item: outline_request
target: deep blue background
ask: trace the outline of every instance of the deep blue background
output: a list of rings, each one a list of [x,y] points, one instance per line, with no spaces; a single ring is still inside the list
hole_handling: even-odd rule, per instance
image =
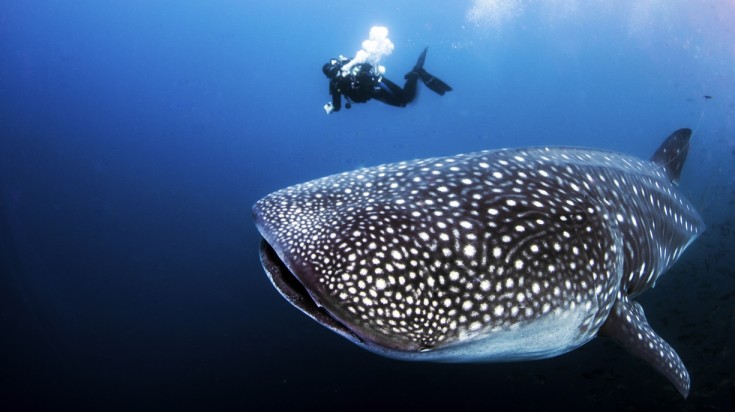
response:
[[[440,408],[458,410],[663,409],[729,409],[735,393],[735,274],[733,213],[735,192],[735,6],[731,1],[431,1],[413,2],[195,1],[0,1],[0,410],[66,410],[301,409],[346,410]],[[263,274],[257,255],[258,237],[249,212],[255,200],[274,190],[328,174],[393,161],[503,147],[548,144],[600,147],[648,157],[668,134],[681,126],[697,129],[680,187],[700,210],[709,228],[656,288],[641,298],[650,322],[679,352],[692,374],[693,390],[686,402],[649,367],[602,338],[558,359],[516,364],[452,365],[397,362],[366,353],[311,321],[281,299]],[[321,107],[329,98],[321,64],[338,54],[353,55],[373,25],[387,25],[396,50],[385,61],[388,77],[399,82],[424,46],[430,46],[426,67],[456,89],[442,98],[422,88],[415,103],[402,110],[373,102],[327,116]],[[478,7],[493,11],[472,18]]]

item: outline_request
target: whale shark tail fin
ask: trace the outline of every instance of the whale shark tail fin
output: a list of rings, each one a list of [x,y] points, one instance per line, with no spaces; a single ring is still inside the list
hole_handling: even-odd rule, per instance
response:
[[[657,150],[653,155],[650,160],[663,168],[669,179],[672,183],[677,184],[688,152],[689,144],[692,133],[691,129],[687,128],[683,128],[676,131],[669,136]]]

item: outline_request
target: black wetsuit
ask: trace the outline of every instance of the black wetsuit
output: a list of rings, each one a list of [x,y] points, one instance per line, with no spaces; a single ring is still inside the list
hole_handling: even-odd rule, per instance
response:
[[[403,88],[376,73],[373,66],[367,63],[354,65],[347,75],[340,74],[330,79],[329,90],[332,100],[333,109],[335,112],[341,110],[341,96],[344,95],[348,103],[363,103],[375,99],[393,106],[404,107],[413,100],[416,94],[416,88],[418,76],[409,74]]]

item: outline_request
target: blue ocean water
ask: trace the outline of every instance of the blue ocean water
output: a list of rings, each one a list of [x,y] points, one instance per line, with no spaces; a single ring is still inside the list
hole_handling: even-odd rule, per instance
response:
[[[719,1],[560,1],[501,0],[396,2],[218,1],[32,1],[0,2],[0,410],[554,410],[729,410],[735,397],[735,262],[732,255],[735,183],[735,3]],[[503,364],[436,364],[393,361],[365,352],[299,313],[280,297],[263,273],[258,257],[259,236],[251,220],[251,204],[276,189],[326,175],[387,162],[505,147],[552,144],[597,147],[649,157],[667,135],[682,126],[696,130],[679,188],[699,209],[709,228],[665,277],[640,299],[654,328],[676,348],[692,374],[692,392],[686,401],[655,371],[608,340],[599,338],[568,354],[544,361]],[[383,59],[387,77],[399,83],[424,47],[429,46],[426,68],[455,88],[442,98],[420,85],[417,100],[402,110],[373,101],[327,115],[321,107],[330,99],[321,64],[340,54],[353,56],[373,25],[388,26],[395,51]]]

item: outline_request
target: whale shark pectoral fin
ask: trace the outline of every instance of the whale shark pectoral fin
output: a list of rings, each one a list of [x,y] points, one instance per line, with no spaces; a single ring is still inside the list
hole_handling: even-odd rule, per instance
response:
[[[604,324],[600,329],[600,333],[613,339],[631,353],[647,362],[670,381],[684,398],[688,396],[690,385],[690,380],[688,372],[680,358],[671,346],[655,333],[648,323],[641,306],[636,302],[624,297],[616,302]]]

